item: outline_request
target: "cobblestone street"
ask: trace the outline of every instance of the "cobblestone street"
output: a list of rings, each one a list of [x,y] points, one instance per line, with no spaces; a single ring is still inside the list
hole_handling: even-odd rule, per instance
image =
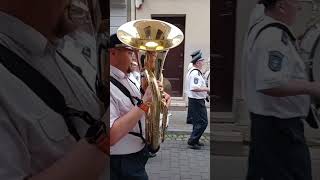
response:
[[[168,134],[167,138],[163,144],[161,144],[161,148],[156,157],[149,159],[146,167],[150,180],[210,180],[210,154],[209,137],[207,136],[201,138],[201,142],[204,142],[205,146],[201,150],[197,150],[189,149],[187,143],[186,144],[189,135],[184,135]]]

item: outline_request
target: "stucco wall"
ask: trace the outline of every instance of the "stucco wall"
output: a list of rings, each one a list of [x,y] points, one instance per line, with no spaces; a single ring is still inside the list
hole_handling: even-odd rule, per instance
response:
[[[132,5],[125,0],[116,1],[118,0],[112,0],[110,3],[110,34],[116,33],[117,30],[119,26],[120,26],[128,21],[128,17],[130,17],[130,14],[128,13],[128,9]]]

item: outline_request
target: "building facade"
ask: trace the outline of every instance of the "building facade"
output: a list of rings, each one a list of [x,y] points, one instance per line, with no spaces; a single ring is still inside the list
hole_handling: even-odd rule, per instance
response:
[[[172,94],[176,102],[180,102],[181,106],[185,106],[184,99],[185,101],[184,88],[184,81],[187,68],[191,60],[190,54],[196,50],[201,49],[204,57],[208,63],[210,56],[210,1],[208,0],[195,1],[189,0],[180,0],[176,1],[166,0],[159,1],[151,0],[124,0],[120,3],[114,0],[111,4],[110,30],[113,34],[119,26],[130,20],[145,19],[156,19],[165,21],[175,25],[183,31],[185,38],[183,42],[177,47],[170,50],[167,56],[163,74],[170,81],[172,88]]]

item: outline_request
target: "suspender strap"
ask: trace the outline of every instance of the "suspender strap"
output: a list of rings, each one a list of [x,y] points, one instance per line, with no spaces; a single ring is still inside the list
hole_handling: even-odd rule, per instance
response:
[[[113,77],[111,75],[110,77],[110,81],[124,94],[128,97],[133,105],[135,105],[134,101],[133,103],[133,98],[130,93],[128,89],[121,83]],[[142,134],[142,127],[140,119],[138,122],[139,126],[139,133],[135,132],[129,132],[129,134],[139,137],[145,144],[146,142],[146,141]]]
[[[254,23],[250,28],[247,35],[248,37],[250,33],[251,35],[251,32],[258,24],[264,20],[262,17],[261,19]]]
[[[124,94],[128,97],[133,105],[135,105],[135,102],[134,104],[133,99],[129,91],[126,87],[113,77],[111,75],[110,77],[110,81]]]
[[[140,137],[144,144],[145,142],[146,144],[146,141],[142,134],[142,127],[140,119],[138,123],[139,125],[139,133],[133,132],[129,132],[129,134],[139,137]]]

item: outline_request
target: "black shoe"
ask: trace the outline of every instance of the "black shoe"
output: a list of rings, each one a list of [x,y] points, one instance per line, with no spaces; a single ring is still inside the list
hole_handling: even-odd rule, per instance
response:
[[[189,145],[189,148],[197,150],[200,150],[201,148],[199,145],[195,144],[191,145]]]
[[[199,146],[204,146],[204,143],[199,142],[195,143]]]

